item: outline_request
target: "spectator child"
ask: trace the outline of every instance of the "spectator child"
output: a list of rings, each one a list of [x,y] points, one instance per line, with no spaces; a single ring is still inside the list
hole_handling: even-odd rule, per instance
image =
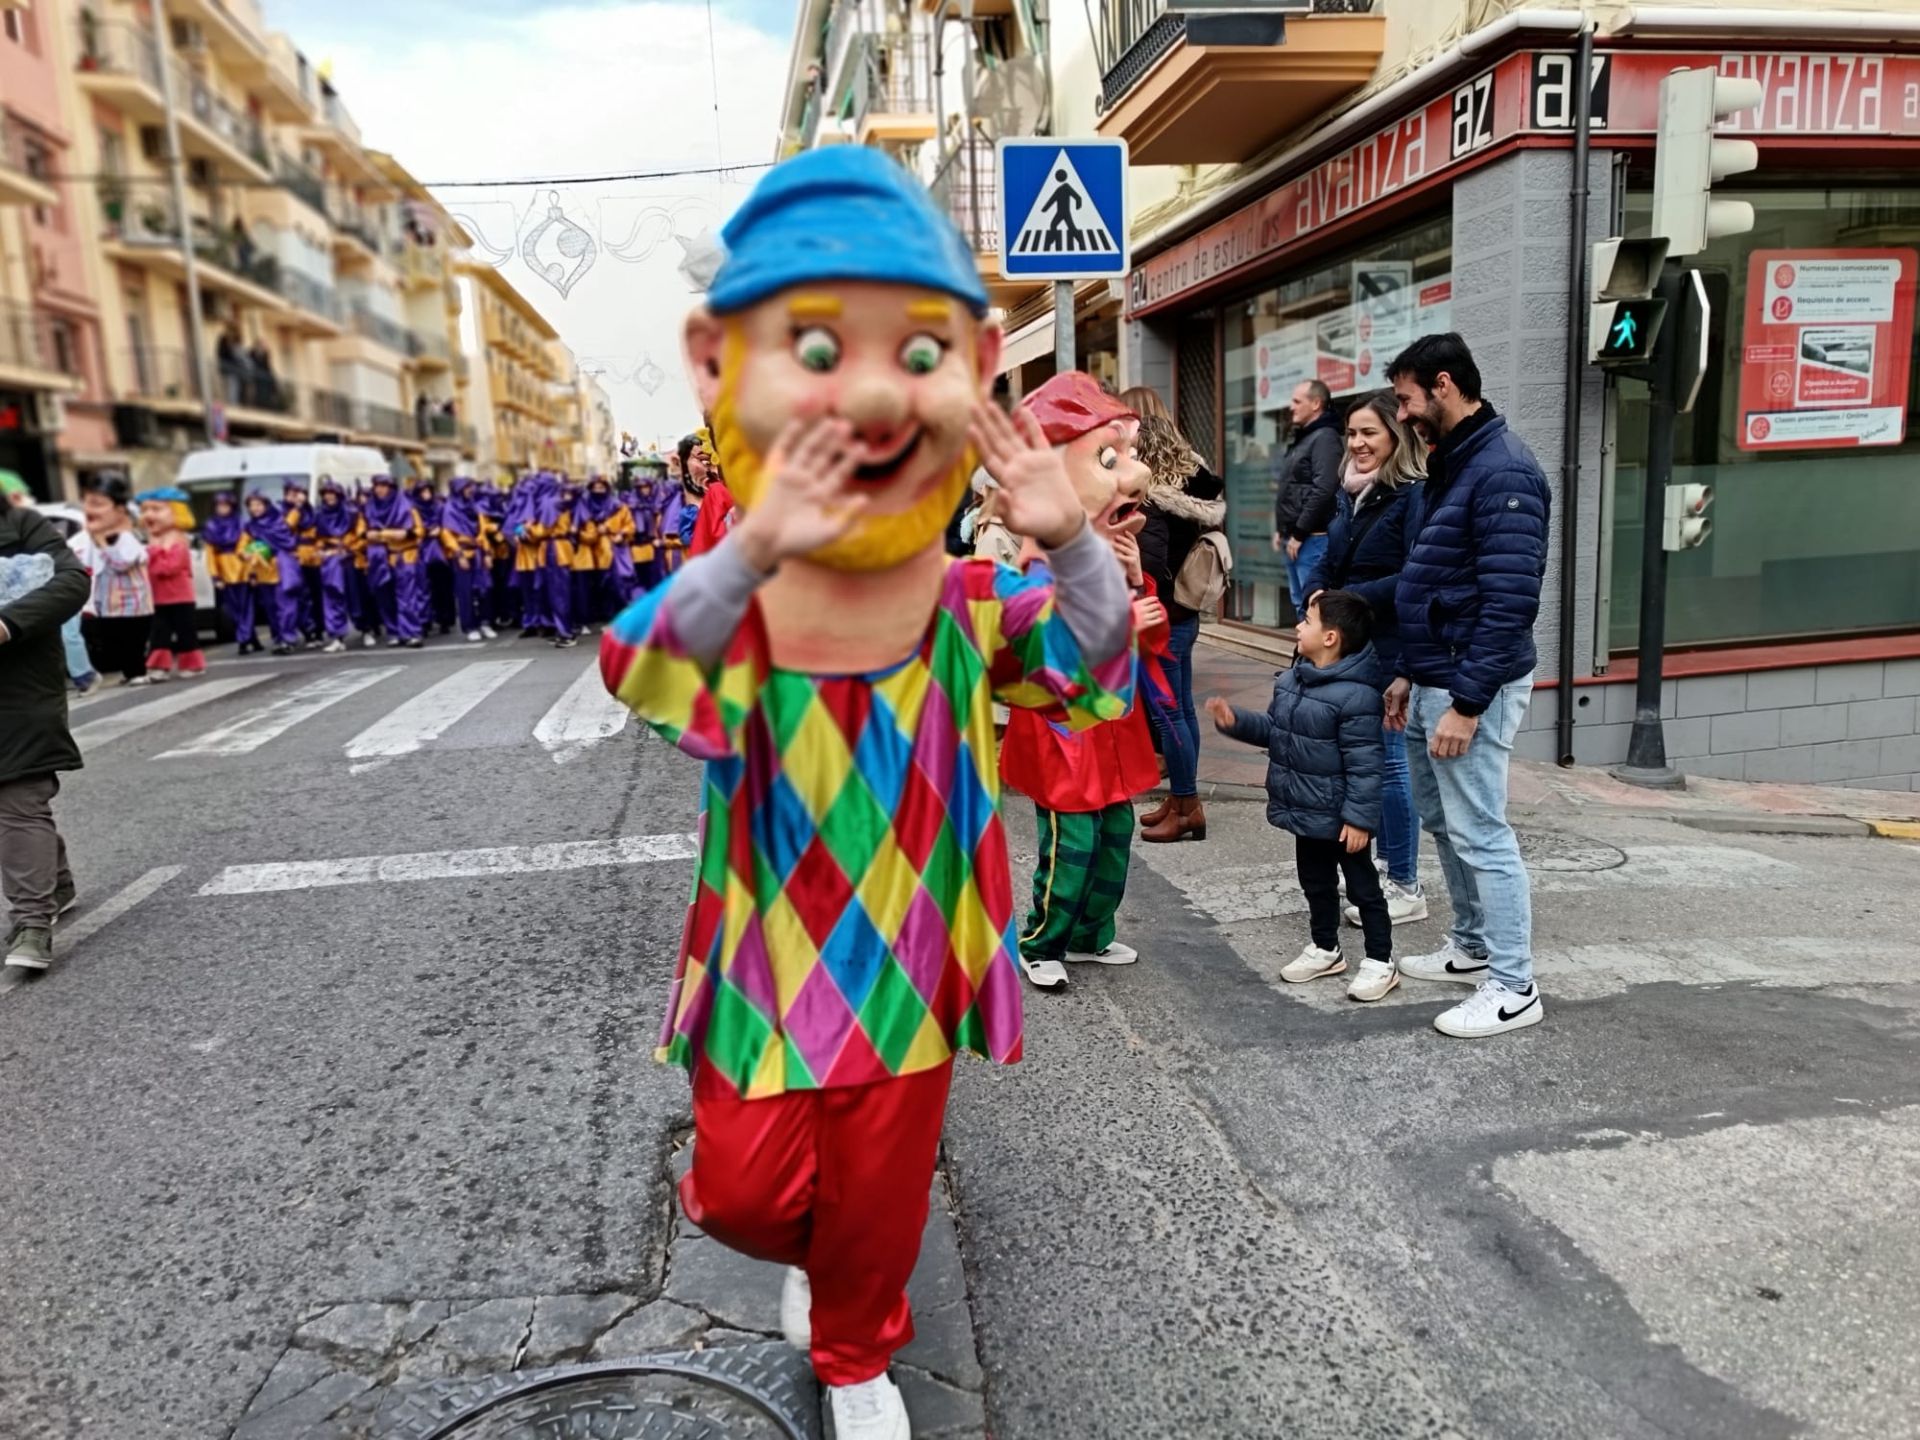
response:
[[[205,674],[206,662],[198,640],[190,547],[186,536],[194,521],[185,491],[172,487],[144,492],[138,497],[141,526],[147,532],[148,571],[153,593],[153,615],[147,658],[148,670],[156,682],[170,678],[176,666],[183,679]]]
[[[131,488],[123,477],[108,475],[91,481],[83,498],[85,528],[68,543],[92,576],[91,594],[82,621],[83,636],[96,671],[119,671],[123,685],[148,685],[146,653],[153,612],[153,596],[147,568],[147,550],[137,535],[129,508]]]
[[[1268,750],[1268,821],[1294,835],[1297,873],[1310,910],[1311,943],[1280,972],[1290,984],[1343,973],[1348,966],[1339,946],[1340,905],[1337,876],[1344,873],[1349,899],[1359,907],[1366,954],[1347,990],[1350,999],[1378,1001],[1399,984],[1392,958],[1392,927],[1378,872],[1367,849],[1380,821],[1384,755],[1381,734],[1383,703],[1370,636],[1371,614],[1365,602],[1347,591],[1325,591],[1309,603],[1297,633],[1298,661],[1280,674],[1266,714],[1236,708],[1216,695],[1205,706],[1220,733]]]

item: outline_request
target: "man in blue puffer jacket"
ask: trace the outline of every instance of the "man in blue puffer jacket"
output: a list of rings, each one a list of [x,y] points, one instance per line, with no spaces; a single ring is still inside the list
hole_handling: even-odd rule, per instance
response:
[[[1529,882],[1506,810],[1510,753],[1528,706],[1537,656],[1532,636],[1547,551],[1551,492],[1535,457],[1481,396],[1481,377],[1467,346],[1457,333],[1418,338],[1387,368],[1402,418],[1435,444],[1420,512],[1408,519],[1411,547],[1394,595],[1401,640],[1399,673],[1386,698],[1389,720],[1404,723],[1416,805],[1442,862],[1455,920],[1441,951],[1400,960],[1403,976],[1476,984],[1475,995],[1437,1016],[1436,1029],[1453,1036],[1476,1039],[1539,1023],[1545,1009],[1532,973]]]

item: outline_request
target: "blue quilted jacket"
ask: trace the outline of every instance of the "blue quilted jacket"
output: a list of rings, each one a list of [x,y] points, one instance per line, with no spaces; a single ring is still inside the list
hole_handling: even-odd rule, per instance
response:
[[[1416,684],[1450,691],[1455,710],[1471,716],[1482,713],[1502,686],[1533,671],[1537,658],[1532,634],[1546,561],[1551,500],[1547,481],[1531,452],[1498,415],[1490,415],[1457,440],[1441,445],[1417,513],[1409,517],[1410,549],[1395,594],[1401,652],[1397,669]]]
[[[1375,651],[1369,646],[1323,670],[1302,660],[1277,674],[1274,693],[1266,714],[1234,706],[1234,725],[1222,733],[1268,752],[1268,817],[1271,824],[1297,836],[1334,840],[1345,823],[1374,834],[1380,827],[1384,749],[1382,731],[1383,704]]]

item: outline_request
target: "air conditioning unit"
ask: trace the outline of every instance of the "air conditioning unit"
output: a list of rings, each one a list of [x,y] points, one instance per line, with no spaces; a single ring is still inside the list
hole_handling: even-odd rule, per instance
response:
[[[54,435],[64,431],[66,415],[64,397],[57,391],[39,391],[37,395],[36,429],[43,435]]]

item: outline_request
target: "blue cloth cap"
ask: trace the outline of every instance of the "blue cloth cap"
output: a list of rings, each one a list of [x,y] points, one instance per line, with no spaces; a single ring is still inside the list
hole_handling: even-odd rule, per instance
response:
[[[719,315],[747,308],[785,289],[811,282],[869,282],[912,286],[952,295],[983,316],[989,303],[972,253],[953,221],[935,205],[925,186],[889,155],[868,147],[841,145],[805,152],[778,165],[764,176],[721,232],[728,252],[709,292],[708,306]]]
[[[154,488],[141,492],[135,496],[135,502],[155,501],[189,503],[190,498],[186,491],[176,486]]]

